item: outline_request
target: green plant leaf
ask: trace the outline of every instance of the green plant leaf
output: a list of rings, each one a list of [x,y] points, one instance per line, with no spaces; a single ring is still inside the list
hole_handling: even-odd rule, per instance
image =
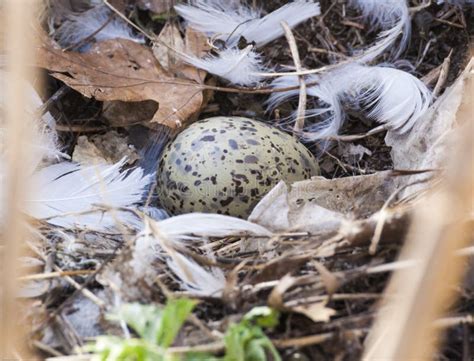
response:
[[[226,354],[223,359],[223,361],[267,361],[267,355],[269,352],[272,356],[274,361],[281,361],[281,358],[277,350],[259,326],[250,325],[248,320],[243,319],[241,323],[230,326],[224,338],[226,349]]]
[[[155,342],[157,332],[161,325],[162,309],[152,305],[144,305],[136,303],[129,303],[121,306],[116,314],[112,314],[107,317],[110,320],[119,321],[123,321],[137,333],[142,338],[150,342]]]
[[[162,350],[142,339],[123,339],[118,337],[106,336],[97,337],[95,344],[87,346],[83,349],[86,351],[95,353],[93,360],[102,361],[158,361],[162,360]]]
[[[172,345],[182,326],[198,302],[188,299],[169,300],[163,309],[153,305],[143,305],[136,303],[125,304],[118,310],[116,314],[108,315],[108,320],[121,321],[126,322],[128,326],[134,330],[140,338],[122,339],[124,338],[107,336],[98,337],[94,343],[85,347],[84,351],[94,353],[94,360],[107,361],[178,361],[183,357],[166,353],[166,349]],[[200,360],[207,360],[204,357]],[[214,359],[208,358],[209,361]]]
[[[174,300],[169,300],[163,310],[161,320],[160,326],[157,330],[155,341],[158,345],[164,348],[168,348],[174,341],[186,319],[187,319],[198,302],[194,300],[184,299],[178,299]]]

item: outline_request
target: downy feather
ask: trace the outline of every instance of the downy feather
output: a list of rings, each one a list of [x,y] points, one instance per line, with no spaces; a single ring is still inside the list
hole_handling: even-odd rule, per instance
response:
[[[256,236],[270,237],[272,233],[263,227],[247,221],[227,216],[213,214],[193,213],[173,217],[157,222],[146,218],[144,228],[137,241],[134,253],[134,270],[140,274],[145,274],[156,258],[166,260],[170,270],[175,278],[180,284],[181,288],[201,295],[212,296],[220,295],[226,284],[224,273],[218,267],[203,267],[190,258],[180,253],[175,247],[179,245],[183,247],[192,242],[206,243],[208,237],[223,237],[231,235],[237,235],[252,234]],[[212,254],[205,255],[212,259]]]
[[[181,4],[175,6],[175,10],[187,21],[190,26],[210,36],[225,41],[227,45],[231,47],[236,45],[242,36],[249,42],[255,42],[257,47],[261,47],[283,35],[285,35],[281,25],[281,21],[286,21],[290,27],[294,27],[306,20],[312,17],[320,15],[320,8],[319,3],[309,0],[297,0],[285,5],[265,16],[261,17],[261,11],[249,7],[243,4],[216,0],[196,0],[187,5]]]
[[[474,5],[474,0],[446,0],[448,1],[441,0],[437,0],[437,3],[438,5],[443,4],[446,2],[453,5],[463,6],[466,5]]]
[[[166,234],[160,230],[160,225],[152,220],[146,218],[142,232],[138,235],[133,252],[133,258],[131,262],[134,272],[138,276],[145,279],[154,279],[156,276],[156,266],[152,266],[158,260],[160,260],[168,265],[170,273],[183,290],[192,291],[193,293],[205,296],[219,296],[224,288],[226,283],[225,276],[221,269],[214,267],[209,267],[201,266],[193,260],[183,255],[173,248],[174,243],[168,239]],[[212,254],[207,256],[212,258]]]
[[[43,105],[43,101],[32,85],[24,80],[25,100],[26,108],[30,118],[21,125],[33,132],[31,139],[25,139],[25,147],[30,147],[32,151],[28,152],[30,168],[33,172],[43,161],[56,161],[66,156],[60,152],[58,141],[58,137],[55,129],[56,123],[51,113],[47,112],[42,115],[38,113]],[[0,124],[0,151],[1,155],[5,151],[4,146],[4,131],[3,124]],[[0,70],[0,83],[4,90],[7,86],[6,82],[9,74],[4,71]],[[4,107],[8,100],[6,97],[9,92],[0,92],[0,109]]]
[[[93,7],[86,11],[78,13],[72,13],[68,14],[63,23],[56,30],[53,35],[62,47],[72,47],[77,50],[84,52],[90,49],[90,41],[85,44],[81,44],[82,41],[93,35],[91,40],[95,40],[96,42],[119,38],[126,39],[141,43],[145,42],[141,35],[135,35],[127,23],[122,19],[118,17],[105,5],[99,5]]]
[[[247,48],[240,50],[236,47],[222,50],[217,56],[213,55],[209,55],[203,58],[199,58],[183,54],[182,57],[186,62],[198,68],[225,79],[234,84],[251,86],[261,81],[261,76],[257,74],[267,71],[262,64],[261,57],[253,48],[250,44]]]
[[[27,200],[27,213],[34,218],[43,219],[53,225],[72,228],[87,228],[93,230],[106,230],[117,225],[117,221],[130,226],[135,226],[140,224],[134,215],[128,212],[96,211],[98,205],[103,205],[114,208],[129,207],[139,203],[142,199],[144,191],[152,180],[152,175],[144,175],[143,170],[139,168],[128,171],[120,171],[125,163],[125,159],[113,165],[102,165],[83,167],[75,163],[64,162],[49,166],[34,173],[31,180],[37,191],[36,195]]]
[[[372,61],[384,52],[393,47],[397,40],[401,36],[398,46],[395,49],[393,55],[395,59],[399,57],[408,45],[411,32],[411,21],[409,13],[408,5],[406,0],[388,0],[384,1],[376,0],[351,0],[349,4],[361,10],[362,15],[369,25],[382,30],[378,37],[377,41],[371,46],[361,52],[357,60],[360,62],[365,63]]]
[[[315,98],[323,104],[307,111],[307,117],[318,116],[322,121],[305,127],[304,137],[308,140],[319,140],[337,135],[344,121],[345,114],[342,105],[344,104],[365,109],[369,117],[382,124],[401,133],[408,132],[427,110],[431,101],[431,92],[420,80],[408,73],[394,68],[379,66],[365,66],[354,63],[338,68],[324,75],[307,77],[307,82],[319,84],[307,88],[308,95]],[[273,108],[282,102],[298,94],[298,90],[288,92],[274,93],[268,100],[269,108]],[[298,81],[296,77],[283,77],[274,81],[272,87],[285,87],[297,85]]]
[[[176,279],[180,284],[181,288],[198,295],[220,297],[226,285],[226,279],[223,271],[217,267],[203,267],[193,260],[179,253],[175,253],[167,262],[168,266],[173,273]]]
[[[174,6],[175,11],[186,20],[187,24],[197,30],[206,34],[226,41],[233,31],[241,31],[240,27],[245,26],[251,21],[258,19],[261,15],[261,10],[253,9],[245,5],[241,5],[235,2],[230,1],[210,0],[194,0],[187,4],[179,4]]]

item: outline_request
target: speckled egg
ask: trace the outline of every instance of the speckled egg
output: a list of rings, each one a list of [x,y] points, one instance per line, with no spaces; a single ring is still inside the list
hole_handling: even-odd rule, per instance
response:
[[[258,121],[240,117],[213,117],[196,122],[180,133],[164,150],[159,164],[157,186],[162,206],[172,214],[195,212],[217,213],[246,218],[260,199],[282,179],[288,183],[306,179],[319,174],[318,162],[305,146],[289,135],[271,126]]]

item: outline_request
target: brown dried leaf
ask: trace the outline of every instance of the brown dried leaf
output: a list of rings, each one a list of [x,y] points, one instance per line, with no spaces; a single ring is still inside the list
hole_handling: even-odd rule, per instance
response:
[[[279,310],[284,309],[283,295],[284,295],[286,291],[292,287],[297,283],[297,279],[289,274],[286,274],[278,283],[273,289],[268,298],[267,302],[269,306]]]
[[[289,188],[282,181],[257,204],[249,218],[253,222],[262,225],[275,232],[293,230],[298,230],[310,232],[328,232],[337,231],[343,221],[347,219],[349,215],[356,214],[360,217],[370,216],[381,208],[393,189],[393,182],[389,172],[380,172],[372,175],[349,177],[329,180],[322,177],[314,177],[310,180],[293,183]]]
[[[128,164],[132,164],[140,158],[133,146],[129,146],[127,137],[118,133],[117,131],[113,130],[103,134],[99,134],[88,137],[84,135],[83,136],[79,136],[72,157],[74,161],[83,165],[95,165],[99,163],[115,164],[126,156]]]
[[[39,66],[52,71],[52,75],[80,93],[87,97],[95,98],[100,101],[108,101],[117,100],[135,102],[147,100],[154,100],[160,105],[151,122],[167,125],[172,128],[179,128],[196,117],[200,111],[203,101],[203,93],[199,83],[193,80],[176,78],[164,69],[156,59],[150,49],[134,42],[123,39],[116,39],[97,43],[88,53],[64,52],[47,39],[42,39],[37,56]]]
[[[319,273],[321,277],[322,281],[325,286],[327,293],[330,295],[334,294],[339,287],[340,285],[339,279],[325,267],[322,263],[315,261],[312,262]]]
[[[176,52],[185,52],[186,47],[185,44],[185,40],[182,38],[180,30],[175,22],[167,22],[161,31],[156,42],[153,45],[152,49],[153,53],[163,67],[170,71],[175,67],[182,62]],[[172,51],[170,48],[174,49],[176,51]],[[164,44],[168,45],[169,47],[165,46]]]
[[[190,28],[186,29],[185,36],[183,39],[180,30],[175,22],[167,22],[158,37],[158,41],[153,46],[153,53],[163,67],[168,71],[179,77],[184,77],[195,80],[199,83],[203,83],[207,73],[203,70],[198,69],[185,63],[178,54],[184,53],[200,57],[204,56],[210,49],[207,39],[205,35]]]
[[[310,319],[314,322],[328,322],[332,316],[333,316],[337,313],[334,309],[326,307],[326,302],[319,302],[314,304],[292,307],[291,311],[299,313],[304,315]]]

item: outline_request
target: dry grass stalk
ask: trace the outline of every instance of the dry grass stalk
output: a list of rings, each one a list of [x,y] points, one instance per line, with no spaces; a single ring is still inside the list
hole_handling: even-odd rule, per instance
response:
[[[303,131],[305,120],[305,118],[307,99],[306,83],[303,76],[300,76],[299,79],[300,92],[299,93],[299,100],[297,112],[296,121],[293,129],[295,133],[299,133]],[[287,23],[283,21],[281,24],[284,30],[286,38],[288,42],[295,66],[297,72],[299,72],[303,70],[295,38],[290,28]]]
[[[19,273],[19,257],[24,239],[25,232],[23,216],[21,212],[21,207],[27,187],[26,165],[28,161],[28,150],[25,146],[25,139],[31,127],[25,126],[28,116],[26,109],[28,99],[25,99],[26,89],[25,79],[31,78],[27,65],[32,60],[33,46],[24,40],[24,35],[31,23],[34,6],[34,1],[21,0],[8,0],[3,2],[3,14],[5,18],[3,31],[5,35],[7,71],[4,81],[7,85],[6,90],[5,119],[2,124],[6,129],[4,160],[4,176],[6,180],[3,186],[4,212],[4,228],[2,232],[0,270],[0,285],[2,292],[0,292],[0,358],[4,359],[25,357],[26,353],[22,344],[22,334],[19,324],[21,314],[17,307],[19,302],[15,300],[17,289],[17,277]]]
[[[457,250],[467,246],[471,242],[468,215],[472,212],[474,181],[474,163],[472,158],[474,153],[473,124],[472,115],[474,111],[474,105],[470,100],[474,90],[473,60],[467,70],[465,91],[462,104],[457,115],[458,122],[463,125],[458,132],[463,135],[456,153],[451,155],[443,185],[435,191],[420,206],[415,216],[414,223],[400,259],[418,261],[418,266],[407,270],[400,270],[394,276],[385,292],[387,299],[381,310],[372,332],[369,337],[364,360],[427,360],[432,358],[440,339],[440,329],[433,327],[434,322],[445,313],[456,297],[454,285],[459,284],[465,271],[466,264],[459,261],[455,254]]]

